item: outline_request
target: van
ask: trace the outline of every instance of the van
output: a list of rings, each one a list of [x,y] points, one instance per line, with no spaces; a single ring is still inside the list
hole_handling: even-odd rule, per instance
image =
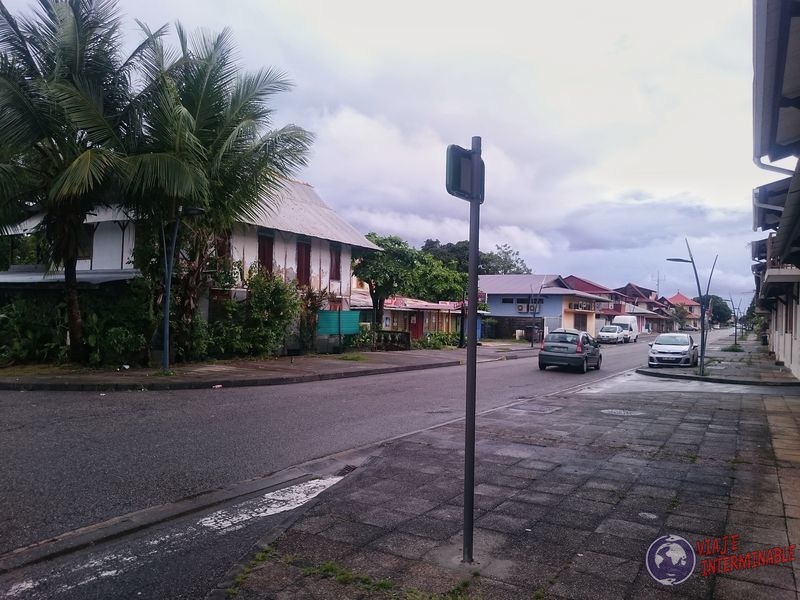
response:
[[[613,318],[612,325],[618,325],[623,328],[624,343],[633,342],[637,342],[638,338],[638,327],[637,318],[634,316],[621,315]]]

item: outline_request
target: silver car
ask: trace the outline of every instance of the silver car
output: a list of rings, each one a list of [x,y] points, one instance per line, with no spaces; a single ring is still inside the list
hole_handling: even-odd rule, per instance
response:
[[[650,350],[648,356],[648,366],[652,368],[663,366],[696,366],[698,362],[698,346],[691,335],[684,333],[662,333],[650,345]]]
[[[539,369],[544,370],[549,366],[568,367],[586,373],[590,367],[600,370],[602,362],[602,356],[599,343],[590,335],[586,332],[573,329],[559,328],[547,334],[542,342],[538,358]]]
[[[618,325],[607,325],[602,327],[598,333],[597,339],[602,343],[622,343],[625,341],[623,328]]]

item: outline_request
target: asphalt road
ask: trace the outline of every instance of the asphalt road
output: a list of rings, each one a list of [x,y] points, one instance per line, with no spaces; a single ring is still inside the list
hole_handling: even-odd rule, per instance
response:
[[[465,368],[451,368],[273,387],[170,392],[70,393],[7,392],[0,395],[0,453],[4,458],[0,466],[0,501],[4,508],[0,521],[0,553],[105,519],[250,478],[262,476],[311,459],[443,423],[463,415]],[[191,598],[215,585],[224,571],[241,557],[270,526],[276,517],[249,520],[246,525],[227,532],[205,531],[192,524],[203,515],[192,516],[50,562],[15,571],[0,577],[0,596],[14,587],[16,598],[118,598],[136,597]],[[642,340],[637,344],[603,347],[603,369],[583,374],[557,370],[539,371],[534,358],[480,364],[478,371],[478,411],[592,382],[646,363],[647,344]],[[116,567],[101,558],[108,554],[116,558]],[[94,574],[86,577],[82,564],[92,566]],[[164,538],[171,540],[170,547],[153,542]],[[38,582],[35,587],[18,586],[25,582]]]

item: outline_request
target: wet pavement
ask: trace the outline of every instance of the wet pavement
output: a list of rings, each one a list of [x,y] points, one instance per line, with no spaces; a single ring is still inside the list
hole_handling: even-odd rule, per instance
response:
[[[676,369],[668,380],[631,372],[569,393],[534,397],[477,416],[474,563],[463,563],[463,422],[451,423],[405,437],[377,448],[368,461],[293,514],[283,527],[273,531],[209,594],[209,598],[593,598],[798,598],[794,544],[800,539],[800,387],[765,383],[797,383],[787,371],[775,365],[765,346],[744,342],[745,353],[722,352],[725,340],[709,351],[709,373],[724,371],[727,383],[679,377],[686,372]]]

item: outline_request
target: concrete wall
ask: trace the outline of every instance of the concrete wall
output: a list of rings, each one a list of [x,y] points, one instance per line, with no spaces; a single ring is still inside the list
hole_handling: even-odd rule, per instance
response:
[[[775,355],[775,360],[783,363],[796,377],[800,377],[800,342],[798,338],[800,307],[797,300],[799,287],[796,283],[792,289],[792,298],[782,297],[784,301],[788,300],[788,304],[778,301],[772,311],[770,328],[769,332],[770,338],[770,346]],[[789,321],[787,317],[790,312],[792,317],[790,327],[786,327]]]

